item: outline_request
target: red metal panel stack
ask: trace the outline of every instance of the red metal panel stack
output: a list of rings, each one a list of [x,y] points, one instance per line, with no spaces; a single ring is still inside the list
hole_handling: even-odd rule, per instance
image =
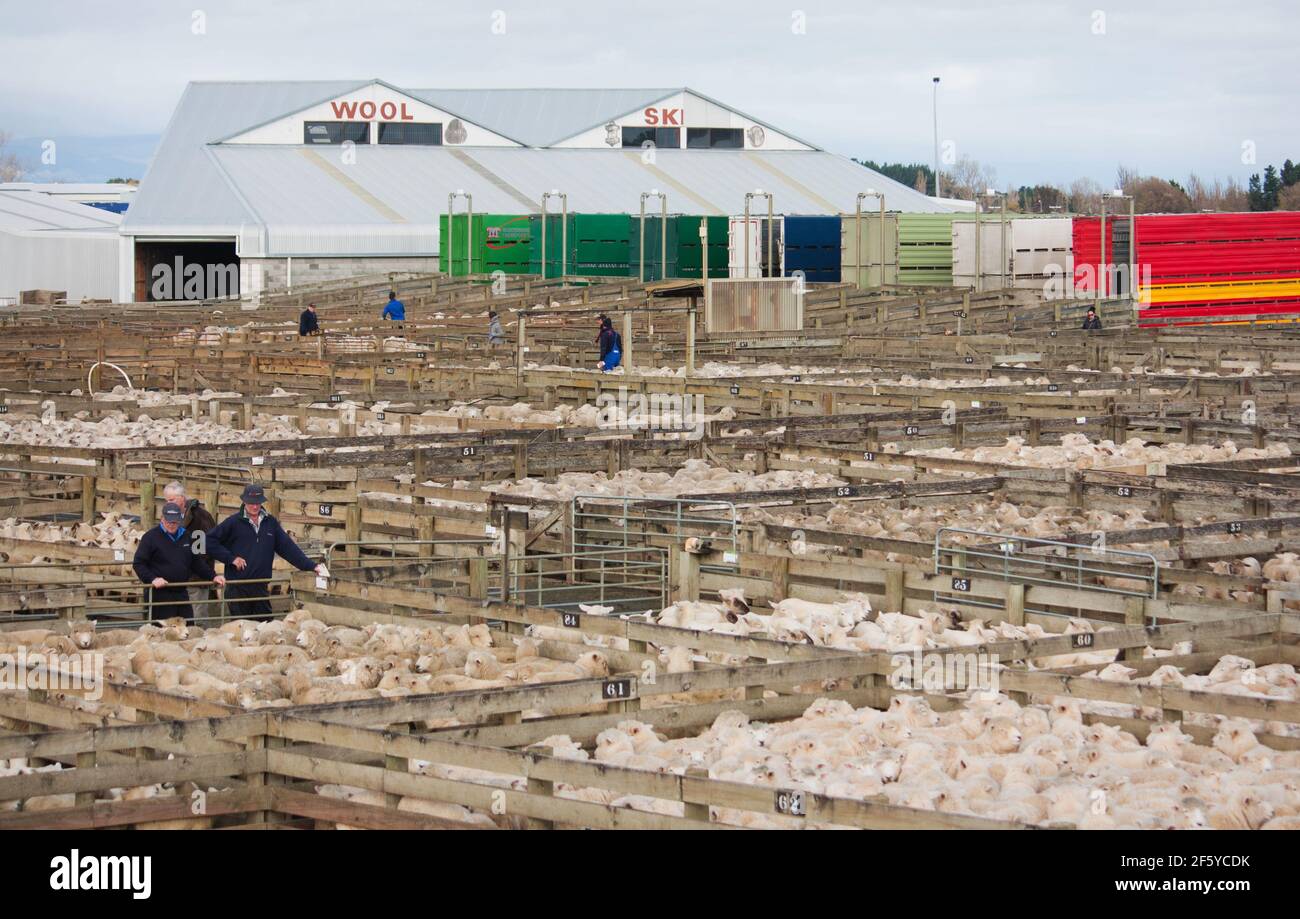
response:
[[[1137,251],[1142,309],[1139,318],[1189,319],[1202,321],[1265,314],[1300,313],[1300,211],[1221,214],[1149,215],[1137,217]]]
[[[1094,283],[1096,278],[1103,278],[1102,296],[1110,295],[1110,277],[1103,265],[1109,265],[1113,249],[1113,240],[1111,221],[1108,216],[1105,246],[1105,252],[1101,253],[1100,226],[1100,217],[1074,217],[1073,222],[1074,281],[1076,296],[1082,297],[1094,295],[1096,290]]]

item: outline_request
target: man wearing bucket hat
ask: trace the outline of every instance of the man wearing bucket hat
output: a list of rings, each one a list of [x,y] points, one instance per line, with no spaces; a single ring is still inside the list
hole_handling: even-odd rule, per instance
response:
[[[284,530],[278,521],[264,511],[265,493],[262,485],[248,484],[241,494],[241,510],[222,521],[207,535],[207,547],[212,557],[224,563],[228,580],[225,595],[231,615],[243,618],[268,615],[272,613],[266,581],[271,577],[274,559],[277,554],[299,570],[308,571],[315,570],[319,575],[329,577],[325,565],[313,563]]]
[[[191,581],[214,581],[219,587],[225,584],[225,578],[214,574],[213,568],[203,555],[195,551],[183,525],[184,512],[176,504],[169,502],[163,505],[160,524],[142,536],[133,559],[133,568],[142,582],[148,584],[148,606],[154,619],[179,616],[192,621],[193,612],[188,591],[185,586],[170,586]]]

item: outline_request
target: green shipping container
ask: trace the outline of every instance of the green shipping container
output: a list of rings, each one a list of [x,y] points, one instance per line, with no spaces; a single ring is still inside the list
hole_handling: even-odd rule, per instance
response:
[[[724,216],[711,216],[706,218],[696,215],[682,215],[675,218],[677,226],[677,264],[678,278],[700,278],[702,267],[702,252],[699,234],[701,220],[707,219],[708,243],[708,270],[710,278],[728,278],[728,261],[729,257],[728,242],[728,218]]]
[[[529,269],[531,250],[529,215],[473,214],[472,229],[468,229],[469,215],[462,213],[453,216],[454,237],[451,241],[453,250],[448,261],[448,218],[446,214],[440,215],[439,230],[439,263],[443,270],[453,276],[464,276],[470,274],[489,274],[498,270],[511,274],[526,273]]]
[[[637,277],[640,259],[640,215],[620,214],[569,214],[565,223],[559,214],[546,216],[545,256],[541,251],[542,243],[541,215],[530,216],[530,238],[533,242],[529,268],[530,273],[550,278],[559,277],[563,268],[569,276],[617,277]],[[646,216],[646,280],[658,279],[662,271],[660,217]],[[676,276],[677,232],[675,224],[670,217],[668,277]],[[562,261],[562,251],[567,248],[566,259]]]

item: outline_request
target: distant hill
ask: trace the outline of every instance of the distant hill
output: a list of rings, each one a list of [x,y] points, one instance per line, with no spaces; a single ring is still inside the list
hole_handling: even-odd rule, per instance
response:
[[[17,138],[10,141],[6,149],[17,156],[25,170],[22,180],[37,182],[75,182],[102,183],[111,178],[142,178],[160,140],[160,134],[143,135],[91,136],[55,136],[51,138],[55,143],[55,163],[42,164],[43,145],[46,138]]]

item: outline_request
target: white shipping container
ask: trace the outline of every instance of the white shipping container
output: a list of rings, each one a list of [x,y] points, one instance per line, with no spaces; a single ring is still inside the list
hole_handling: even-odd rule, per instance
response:
[[[1009,285],[1011,276],[1012,233],[1009,219],[1006,226],[1005,244],[1003,238],[1002,222],[995,217],[981,221],[980,258],[983,290],[998,289],[1005,281]],[[958,287],[975,287],[976,238],[975,234],[976,222],[972,219],[959,219],[952,222],[953,260],[953,284]]]
[[[779,216],[774,218],[772,246],[773,254],[778,266],[775,271],[767,271],[768,249],[767,216],[750,216],[749,221],[749,247],[748,274],[746,274],[745,243],[745,217],[730,217],[729,224],[729,277],[734,278],[755,278],[784,275],[784,253],[782,237],[783,219]]]
[[[1048,218],[1018,218],[1012,222],[1012,239],[1013,243],[1012,268],[1016,281],[1032,281],[1036,287],[1045,279],[1053,275],[1068,278],[1073,276],[1073,222],[1071,218],[1052,217]],[[1016,286],[1025,286],[1017,282]]]
[[[1007,220],[1004,240],[1003,223],[994,216],[981,223],[981,244],[982,288],[988,291],[1001,286],[1039,290],[1051,278],[1071,277],[1073,272],[1072,235],[1072,220],[1068,218],[1015,217]],[[975,287],[975,220],[954,220],[953,225],[954,286]]]

